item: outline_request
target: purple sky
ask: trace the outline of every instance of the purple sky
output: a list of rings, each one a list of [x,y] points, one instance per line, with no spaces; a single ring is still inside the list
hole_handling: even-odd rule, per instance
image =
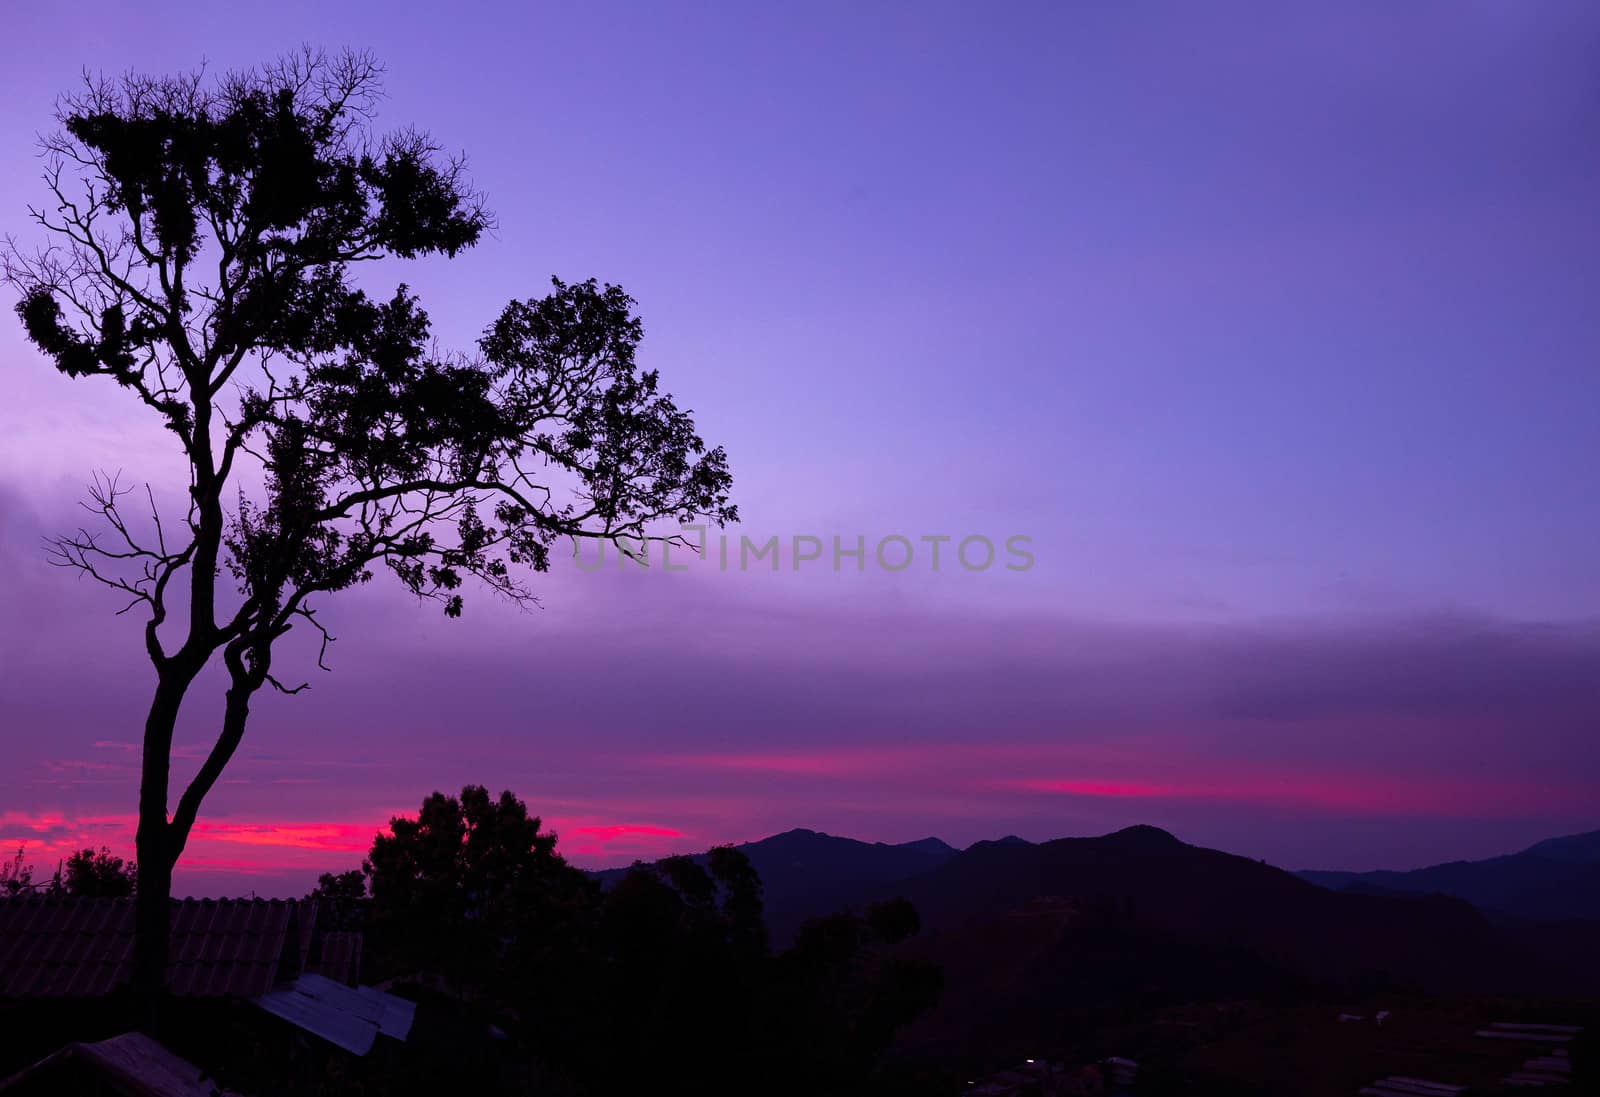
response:
[[[336,672],[296,699],[266,698],[236,763],[210,800],[178,890],[298,890],[316,870],[354,864],[375,826],[437,786],[509,785],[556,826],[579,863],[609,863],[802,825],[880,840],[1090,834],[1137,821],[1291,867],[1392,867],[1501,852],[1552,834],[1600,826],[1600,494],[1600,308],[1600,8],[1570,4],[1344,5],[1318,12],[1231,5],[652,6],[348,4],[167,4],[145,13],[78,4],[69,22],[39,4],[8,13],[0,115],[0,230],[35,239],[23,206],[42,197],[33,137],[80,71],[244,66],[304,43],[369,47],[389,65],[382,123],[418,125],[465,152],[499,219],[495,235],[457,261],[385,266],[376,277],[417,288],[443,342],[466,348],[509,297],[542,294],[550,274],[619,281],[640,301],[645,355],[732,458],[745,535],[1030,537],[1034,568],[833,572],[826,561],[797,572],[590,574],[559,565],[533,614],[477,599],[458,623],[378,589],[333,604]],[[112,386],[60,379],[0,316],[0,566],[11,579],[0,590],[0,838],[50,859],[74,842],[126,844],[136,781],[132,749],[150,681],[134,629],[108,596],[44,565],[39,537],[66,524],[93,468],[165,482],[176,466],[166,438]],[[217,706],[208,695],[179,740],[198,749]]]

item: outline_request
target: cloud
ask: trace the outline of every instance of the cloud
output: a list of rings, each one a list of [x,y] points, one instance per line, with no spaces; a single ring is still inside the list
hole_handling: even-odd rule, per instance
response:
[[[1590,786],[1565,781],[1541,783],[1507,782],[1490,778],[1475,780],[1439,780],[1423,777],[1398,779],[1372,773],[1341,776],[1259,771],[1254,773],[1203,776],[1167,783],[1130,779],[1032,778],[1000,781],[998,787],[1028,792],[1077,797],[1272,806],[1358,817],[1399,818],[1418,816],[1466,818],[1580,816],[1592,806]]]
[[[301,887],[319,871],[355,861],[394,806],[471,782],[511,788],[566,835],[563,849],[588,863],[609,863],[804,825],[884,839],[937,833],[967,841],[1010,829],[1041,837],[1136,821],[1165,821],[1181,831],[1313,864],[1335,820],[1451,821],[1461,834],[1473,812],[1496,823],[1481,842],[1597,822],[1574,790],[1600,781],[1591,733],[1600,716],[1600,628],[1590,622],[1523,622],[1461,612],[1171,624],[1116,624],[1041,610],[997,610],[859,589],[845,602],[837,587],[718,573],[579,573],[560,569],[548,579],[546,609],[525,614],[480,597],[459,622],[375,586],[330,601],[334,674],[312,671],[307,651],[285,651],[285,675],[300,661],[314,688],[296,698],[260,695],[241,751],[208,801],[189,853],[196,865],[249,858]],[[39,517],[1,492],[0,566],[16,578],[0,594],[8,619],[30,624],[4,633],[0,718],[11,729],[0,795],[34,821],[57,819],[52,850],[111,833],[79,823],[133,810],[140,715],[152,682],[133,621],[112,617],[104,593],[34,559]],[[193,772],[214,734],[221,682],[202,677],[180,728],[174,787]],[[1371,856],[1394,847],[1395,835],[1361,836]],[[43,836],[18,824],[0,833],[42,844]]]

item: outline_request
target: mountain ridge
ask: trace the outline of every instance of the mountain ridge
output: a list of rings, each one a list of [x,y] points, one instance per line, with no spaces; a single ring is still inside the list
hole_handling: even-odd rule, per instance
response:
[[[1490,919],[1464,899],[1430,892],[1412,893],[1369,884],[1340,891],[1254,859],[1192,845],[1155,826],[1133,826],[1095,837],[1062,838],[1038,843],[1009,839],[975,842],[962,851],[928,838],[902,844],[866,843],[800,827],[742,846],[763,879],[769,932],[775,948],[785,948],[805,920],[902,896],[917,907],[925,933],[956,939],[1031,910],[1068,918],[1115,921],[1206,949],[1247,952],[1279,970],[1319,981],[1425,986],[1442,989],[1533,989],[1570,984],[1571,977],[1543,944],[1544,934]],[[601,879],[614,880],[627,870],[609,870]]]
[[[1543,922],[1600,919],[1600,830],[1545,839],[1517,852],[1474,861],[1456,860],[1409,870],[1379,870],[1364,872],[1301,870],[1296,875],[1328,890],[1379,890],[1399,894],[1442,894],[1465,900],[1501,921]]]

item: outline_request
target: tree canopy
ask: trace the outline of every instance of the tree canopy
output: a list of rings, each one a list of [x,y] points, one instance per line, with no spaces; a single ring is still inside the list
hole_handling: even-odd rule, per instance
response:
[[[133,894],[137,886],[137,875],[135,866],[112,854],[109,848],[102,846],[98,850],[87,848],[79,850],[65,860],[63,884],[67,894],[80,897],[125,897]]]
[[[84,848],[76,851],[59,863],[56,871],[47,880],[35,881],[35,867],[26,861],[26,848],[19,847],[14,856],[0,863],[0,895],[13,896],[27,892],[40,892],[50,895],[63,895],[79,898],[119,898],[133,895],[137,887],[137,866],[114,855],[107,846],[98,849]]]
[[[375,300],[354,276],[359,263],[457,252],[476,243],[491,221],[463,166],[415,130],[377,137],[369,126],[379,92],[377,64],[362,55],[303,55],[208,86],[201,75],[99,82],[64,102],[61,132],[46,142],[51,204],[31,212],[54,242],[34,255],[10,247],[4,271],[22,295],[17,309],[32,342],[69,376],[106,376],[133,392],[177,438],[192,466],[190,537],[135,542],[120,483],[103,483],[95,492],[115,548],[88,532],[58,541],[59,562],[90,571],[148,608],[148,646],[158,665],[209,646],[266,680],[270,640],[311,614],[309,598],[368,580],[379,566],[456,616],[468,575],[513,598],[530,595],[513,566],[543,570],[559,537],[644,538],[654,518],[732,520],[725,452],[704,445],[691,419],[635,360],[644,328],[620,287],[555,279],[550,295],[509,303],[470,356],[436,352],[426,311],[404,285]],[[240,597],[234,611],[172,652],[160,640],[174,574],[189,568],[199,581],[213,551],[234,575]],[[262,498],[234,500],[221,494],[239,462],[254,458],[264,479]]]
[[[169,878],[203,802],[243,738],[253,696],[266,685],[291,694],[306,687],[276,668],[277,642],[294,629],[309,630],[322,656],[331,637],[318,616],[319,599],[387,574],[452,617],[461,615],[468,581],[522,603],[535,598],[529,576],[549,569],[552,549],[564,539],[612,539],[619,547],[662,537],[655,523],[736,520],[726,453],[702,440],[691,417],[636,360],[643,329],[631,298],[617,285],[555,279],[547,295],[510,300],[470,352],[438,349],[423,305],[404,283],[383,287],[379,261],[455,255],[480,241],[492,220],[461,159],[418,130],[376,131],[381,69],[367,54],[302,51],[270,65],[225,75],[95,79],[60,103],[58,131],[44,140],[46,201],[30,211],[46,242],[32,252],[11,240],[0,254],[28,339],[67,377],[107,379],[126,390],[173,439],[188,469],[184,480],[139,492],[117,477],[97,476],[88,503],[99,522],[55,540],[53,560],[114,588],[143,619],[143,647],[158,677],[145,721],[137,846],[141,904],[139,980],[152,987],[162,977]],[[227,670],[224,716],[214,745],[174,806],[169,791],[172,732],[191,685],[213,661]],[[181,515],[162,512],[178,496]]]
[[[369,941],[363,969],[369,976],[449,989],[438,1010],[470,1016],[466,1029],[496,1027],[509,1043],[487,1058],[519,1062],[550,1089],[552,1074],[587,1094],[629,1094],[660,1087],[661,1069],[671,1069],[674,1087],[701,1093],[847,1094],[873,1092],[874,1067],[897,1028],[930,1006],[940,990],[939,970],[894,956],[893,947],[920,928],[915,909],[901,899],[807,923],[791,949],[774,955],[768,947],[760,877],[745,854],[732,846],[635,865],[608,889],[563,860],[556,836],[508,790],[495,797],[481,786],[468,786],[457,796],[434,792],[414,817],[397,817],[376,837],[363,869],[370,891],[364,923]],[[325,874],[317,895],[360,895],[357,876]]]
[[[364,867],[370,887],[373,931],[386,969],[394,974],[433,973],[490,990],[530,976],[530,966],[539,958],[550,959],[547,947],[556,936],[574,944],[580,935],[572,922],[587,909],[592,882],[555,852],[556,838],[509,790],[493,798],[483,786],[466,786],[458,797],[435,792],[424,800],[416,818],[396,817],[387,831],[376,836]]]

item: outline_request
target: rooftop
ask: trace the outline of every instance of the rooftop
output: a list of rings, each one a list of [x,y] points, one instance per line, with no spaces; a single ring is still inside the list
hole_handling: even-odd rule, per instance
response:
[[[0,1080],[0,1091],[22,1093],[59,1093],[66,1084],[62,1074],[75,1070],[91,1072],[105,1082],[93,1091],[123,1094],[133,1097],[227,1097],[224,1092],[198,1068],[142,1033],[130,1032],[95,1043],[73,1043],[8,1079]]]
[[[41,896],[0,899],[0,998],[57,998],[102,996],[125,984],[131,976],[134,938],[134,901],[130,899],[81,899]],[[168,987],[179,996],[256,998],[269,992],[281,977],[293,978],[304,970],[314,925],[315,903],[308,901],[278,900],[183,899],[173,901]]]

